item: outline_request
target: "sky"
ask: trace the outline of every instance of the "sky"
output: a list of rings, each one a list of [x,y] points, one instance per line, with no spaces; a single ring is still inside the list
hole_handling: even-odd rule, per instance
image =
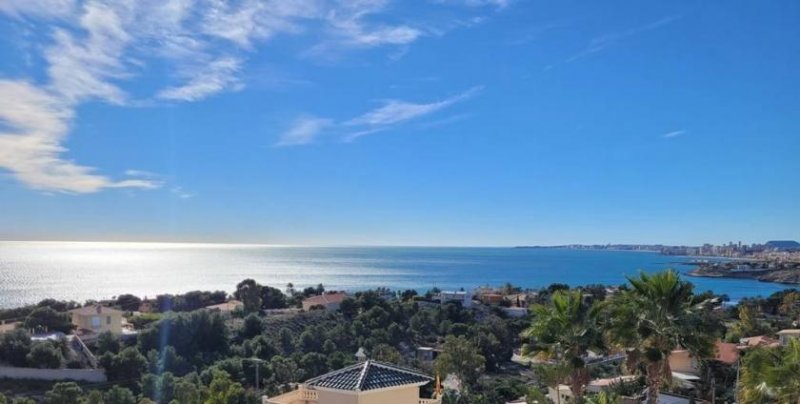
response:
[[[690,244],[800,239],[800,1],[705,1],[440,0],[272,1],[170,0],[0,0],[0,240],[174,241],[330,245],[544,245],[574,243],[647,243]]]

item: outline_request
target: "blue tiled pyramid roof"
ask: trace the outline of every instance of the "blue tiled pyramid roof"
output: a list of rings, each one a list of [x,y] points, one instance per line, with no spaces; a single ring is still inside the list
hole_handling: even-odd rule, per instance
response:
[[[310,379],[305,383],[307,386],[352,391],[365,391],[407,385],[423,384],[432,381],[432,378],[416,371],[391,364],[370,360],[363,362]]]

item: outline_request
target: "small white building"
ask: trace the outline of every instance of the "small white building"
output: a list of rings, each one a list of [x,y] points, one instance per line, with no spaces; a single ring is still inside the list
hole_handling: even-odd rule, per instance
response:
[[[416,357],[418,361],[425,362],[431,362],[435,360],[441,352],[441,350],[433,347],[417,347],[416,352]]]
[[[437,297],[441,303],[451,302],[452,301],[461,303],[463,307],[468,308],[472,306],[472,293],[464,291],[441,291]]]
[[[548,387],[548,397],[552,402],[557,403],[566,403],[572,401],[573,397],[572,391],[571,391],[569,386],[564,384],[559,384],[557,390],[552,387]]]
[[[800,329],[786,329],[778,332],[779,340],[781,346],[788,346],[790,340],[795,339],[800,339]]]

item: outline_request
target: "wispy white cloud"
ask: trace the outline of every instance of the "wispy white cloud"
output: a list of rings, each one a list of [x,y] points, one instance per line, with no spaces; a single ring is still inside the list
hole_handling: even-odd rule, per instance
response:
[[[183,73],[190,78],[188,82],[180,86],[165,88],[158,93],[159,98],[170,100],[193,101],[197,101],[208,97],[229,88],[241,88],[242,84],[236,74],[241,68],[242,61],[233,57],[224,57],[213,61],[209,64],[204,66],[198,66]]]
[[[389,3],[387,0],[366,0],[362,1],[344,1],[339,3],[340,7],[331,8],[325,11],[326,33],[326,38],[304,53],[307,56],[331,58],[346,50],[364,48],[372,48],[382,46],[406,46],[416,41],[424,35],[423,29],[405,24],[397,24],[375,23],[370,21],[369,17],[383,11]]]
[[[442,4],[464,5],[470,7],[481,7],[490,6],[500,8],[504,8],[511,4],[512,0],[435,0],[434,2]]]
[[[348,142],[364,136],[393,129],[407,122],[430,115],[453,105],[471,98],[479,93],[484,87],[476,86],[456,95],[438,101],[427,103],[417,103],[399,100],[389,100],[383,101],[383,105],[356,117],[337,123],[329,119],[314,117],[302,117],[296,120],[290,129],[282,135],[276,144],[278,146],[293,146],[314,143],[325,130],[329,130],[343,141]],[[447,123],[442,121],[439,125]],[[454,119],[450,122],[458,121]]]
[[[207,6],[207,11],[203,18],[202,28],[205,33],[228,40],[243,48],[250,48],[254,41],[268,39],[280,33],[297,33],[303,31],[302,20],[321,18],[324,14],[325,8],[325,2],[314,0],[299,0],[269,3],[256,0],[247,0],[239,2],[232,2],[221,0],[209,0]]]
[[[344,124],[355,126],[362,125],[374,127],[391,125],[406,121],[430,114],[456,103],[470,98],[482,90],[482,87],[474,87],[466,91],[440,101],[429,103],[416,103],[397,100],[389,100],[384,102],[384,105],[346,122]]]
[[[329,119],[310,116],[297,118],[291,128],[282,134],[275,146],[292,146],[309,144],[314,142],[323,130],[333,125],[333,121]]]
[[[425,122],[419,125],[421,129],[428,129],[448,125],[453,123],[462,121],[469,118],[470,114],[463,113],[449,116],[439,119],[428,122]]]
[[[95,173],[93,168],[77,164],[62,157],[65,149],[61,144],[68,131],[73,112],[60,98],[25,82],[0,80],[0,122],[4,123],[8,130],[0,130],[0,166],[10,172],[13,177],[32,188],[44,191],[75,193],[91,193],[106,188],[128,188],[151,189],[159,187],[160,182],[144,178],[132,178],[116,181]]]
[[[187,199],[192,198],[196,195],[193,193],[188,191],[182,187],[178,186],[177,186],[170,188],[170,193],[178,198],[183,199]]]
[[[644,32],[650,31],[667,25],[678,19],[678,17],[666,17],[654,22],[638,27],[633,28],[620,32],[616,32],[607,34],[593,38],[585,48],[568,58],[566,62],[571,62],[591,55],[600,52],[613,45],[628,38]]]
[[[666,139],[673,138],[679,136],[680,136],[686,133],[684,130],[678,130],[674,131],[668,132],[662,135],[663,138],[668,138]]]
[[[127,169],[129,170],[125,170],[124,174],[127,176],[133,177],[156,178],[160,178],[160,175],[149,171],[144,170],[132,169]]]
[[[416,22],[381,22],[377,16],[388,9],[388,0],[331,1],[305,0],[266,3],[258,0],[225,1],[219,0],[104,1],[100,0],[0,0],[0,13],[35,25],[50,41],[35,47],[43,52],[46,74],[42,81],[36,83],[28,78],[2,80],[0,123],[0,168],[8,171],[23,184],[43,191],[87,193],[109,188],[130,188],[149,189],[161,186],[164,179],[130,170],[121,181],[97,173],[94,168],[78,164],[63,156],[69,152],[64,145],[74,115],[83,102],[100,101],[121,106],[158,104],[152,100],[198,101],[226,91],[237,91],[245,86],[245,64],[258,45],[279,35],[318,34],[319,47],[362,49],[389,46],[402,52],[430,31],[416,26]],[[394,100],[346,124],[337,124],[324,118],[300,121],[282,137],[284,144],[306,144],[314,141],[322,131],[335,127],[345,128],[358,135],[378,132],[410,119],[432,113],[459,100],[447,100],[429,104],[418,104]],[[126,87],[152,65],[167,69],[168,84],[150,94],[128,93]],[[471,6],[480,3],[503,5],[503,0],[473,0],[464,3]]]
[[[48,18],[60,18],[70,16],[74,11],[76,7],[76,0],[4,0],[0,2],[0,12],[19,18],[26,15]]]
[[[112,80],[123,78],[126,74],[121,58],[124,50],[132,38],[124,28],[120,10],[116,10],[108,6],[91,2],[83,7],[83,12],[79,18],[79,25],[86,34],[84,38],[77,38],[74,34],[62,29],[56,29],[54,36],[54,44],[46,49],[45,57],[49,65],[50,88],[70,103],[76,103],[88,98],[96,98],[122,105],[126,97],[124,93]]]

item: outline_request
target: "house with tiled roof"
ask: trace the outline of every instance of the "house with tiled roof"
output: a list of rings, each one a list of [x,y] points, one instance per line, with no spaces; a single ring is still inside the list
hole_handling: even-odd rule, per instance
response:
[[[428,399],[419,397],[419,388],[433,381],[431,377],[412,369],[372,360],[368,360],[310,379],[303,383],[295,390],[285,394],[262,400],[266,404],[440,404],[442,400],[438,398]]]
[[[94,304],[71,310],[70,311],[71,321],[76,327],[76,333],[86,337],[104,332],[109,331],[115,334],[122,334],[122,311],[109,307],[98,304]]]
[[[325,293],[317,296],[313,296],[303,300],[302,304],[303,310],[308,311],[316,307],[321,307],[327,310],[338,310],[342,301],[348,297],[345,293],[337,292]]]
[[[238,300],[232,299],[225,302],[218,304],[210,305],[203,308],[206,310],[219,312],[222,316],[231,316],[235,311],[239,310],[243,310],[244,306],[243,302]]]
[[[680,385],[687,388],[692,388],[697,381],[700,380],[700,361],[687,350],[683,349],[676,349],[671,352],[668,358],[669,366],[672,372],[673,379]],[[728,366],[734,366],[738,362],[739,356],[739,345],[732,343],[728,343],[717,341],[714,345],[714,357],[703,359],[712,360]]]

